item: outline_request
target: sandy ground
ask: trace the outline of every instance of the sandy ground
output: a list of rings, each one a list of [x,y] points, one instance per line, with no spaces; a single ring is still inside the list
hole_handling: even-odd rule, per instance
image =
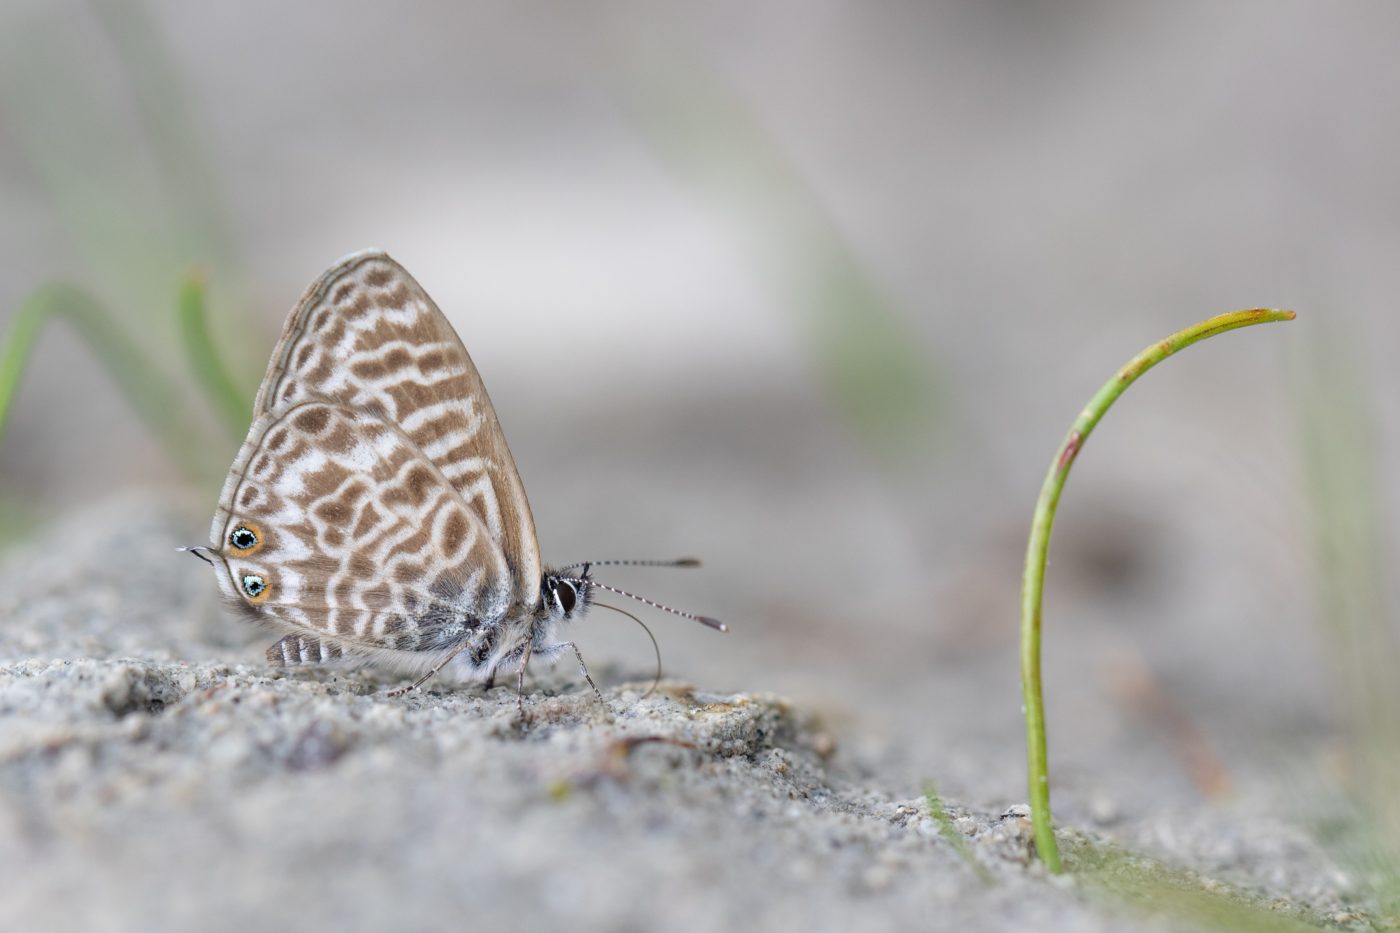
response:
[[[669,678],[647,697],[645,677],[594,659],[607,709],[562,673],[543,673],[519,717],[514,690],[437,685],[396,699],[373,674],[322,671],[277,674],[255,660],[265,637],[218,610],[206,571],[171,550],[189,520],[155,499],[128,496],[62,525],[7,559],[0,582],[0,928],[62,930],[566,928],[575,930],[1058,929],[1177,928],[1170,916],[1145,917],[1070,881],[1047,879],[1032,861],[1028,821],[987,799],[946,800],[949,825],[964,839],[965,853],[946,841],[913,786],[899,782],[900,750],[864,735],[860,709],[834,724],[771,694],[712,691]],[[1124,842],[1238,885],[1285,912],[1306,908],[1343,923],[1350,882],[1281,814],[1258,802],[1122,813],[1110,803],[1069,835]],[[937,760],[940,739],[932,731],[905,736]]]

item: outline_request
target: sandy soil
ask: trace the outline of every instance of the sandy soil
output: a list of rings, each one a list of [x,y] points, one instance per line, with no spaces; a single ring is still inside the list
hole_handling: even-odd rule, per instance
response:
[[[1177,928],[1171,915],[1144,916],[1075,882],[1047,878],[1033,861],[1025,810],[998,808],[986,799],[946,800],[946,823],[931,818],[917,786],[902,786],[884,767],[901,755],[864,736],[859,711],[833,725],[773,695],[716,692],[668,678],[648,697],[645,677],[595,661],[607,709],[564,675],[543,673],[519,717],[514,689],[438,685],[395,699],[374,675],[339,671],[273,672],[253,660],[264,637],[221,614],[202,568],[171,552],[187,520],[153,499],[127,497],[60,526],[5,562],[0,588],[0,928],[48,930],[562,928],[581,930],[1058,929]],[[1069,838],[1118,839],[1242,886],[1284,913],[1305,907],[1342,922],[1348,882],[1293,826],[1259,806],[1116,813],[1105,803],[1095,825],[1065,828]],[[907,738],[938,747],[933,733]]]

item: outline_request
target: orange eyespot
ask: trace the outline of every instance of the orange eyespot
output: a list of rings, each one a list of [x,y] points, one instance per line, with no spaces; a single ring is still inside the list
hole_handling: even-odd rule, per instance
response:
[[[266,577],[260,573],[246,572],[238,576],[241,589],[249,602],[255,605],[260,605],[268,599],[271,593],[271,587]]]
[[[227,540],[230,547],[237,553],[241,555],[250,555],[259,551],[264,545],[265,541],[263,533],[259,526],[250,522],[241,522],[230,531]]]

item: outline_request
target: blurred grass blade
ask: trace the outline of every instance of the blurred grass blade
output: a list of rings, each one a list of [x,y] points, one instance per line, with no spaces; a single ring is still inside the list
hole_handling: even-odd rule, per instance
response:
[[[74,286],[53,283],[34,292],[23,303],[0,353],[0,443],[34,347],[45,324],[55,316],[64,318],[103,365],[134,410],[160,442],[172,460],[190,479],[207,480],[215,473],[199,453],[208,447],[201,443],[177,386],[163,375],[137,346],[114,325],[109,314],[95,301]]]
[[[167,219],[166,200],[133,136],[115,83],[103,72],[89,30],[75,29],[73,10],[50,4],[33,4],[8,15],[0,37],[0,129],[7,149],[24,161],[71,250],[90,271],[84,278],[97,284],[111,306],[144,310],[160,306],[154,283],[168,281],[176,236]],[[83,67],[53,67],[56,62],[83,63]]]
[[[937,437],[942,426],[941,396],[935,367],[907,319],[881,289],[831,217],[820,198],[741,99],[699,63],[689,61],[680,67],[670,56],[663,65],[617,81],[617,93],[627,104],[637,126],[669,167],[683,177],[730,198],[738,210],[759,210],[758,225],[786,250],[792,304],[802,309],[801,327],[821,378],[848,423],[879,454],[916,452]]]
[[[174,48],[145,0],[90,0],[76,10],[41,3],[14,16],[0,37],[0,133],[27,162],[71,249],[88,269],[82,277],[125,322],[142,318],[142,352],[174,370],[177,335],[164,326],[168,282],[196,263],[212,271],[211,307],[246,307],[234,234],[216,170]],[[255,378],[261,370],[243,366],[245,332],[230,333],[223,356],[237,363],[234,374]],[[85,63],[83,68],[52,68],[54,61]]]
[[[1345,801],[1343,817],[1321,835],[1342,864],[1374,892],[1382,910],[1391,918],[1400,917],[1400,801],[1395,793],[1400,766],[1400,648],[1388,572],[1393,556],[1385,526],[1379,448],[1381,437],[1359,356],[1353,348],[1335,342],[1311,345],[1295,367],[1295,396],[1315,551],[1320,639],[1330,671],[1344,735],[1340,748]]]
[[[251,403],[234,383],[211,338],[208,327],[205,283],[200,275],[192,275],[181,288],[178,306],[178,313],[181,333],[190,366],[209,400],[229,428],[231,437],[236,441],[242,438],[251,417]]]
[[[971,870],[982,884],[989,885],[995,881],[989,870],[982,863],[978,861],[966,839],[957,828],[948,814],[933,782],[925,782],[924,791],[925,800],[930,818],[937,824],[940,835]]]
[[[1359,363],[1354,353],[1319,347],[1301,368],[1296,398],[1317,557],[1321,607],[1320,620],[1326,627],[1324,643],[1331,657],[1353,739],[1400,738],[1400,682],[1393,674],[1400,661],[1400,650],[1391,623],[1385,568],[1390,565],[1384,530],[1376,447],[1379,438],[1367,394],[1358,381]]]
[[[235,281],[236,248],[218,178],[196,125],[195,112],[186,95],[187,82],[158,23],[142,0],[89,0],[88,6],[116,52],[140,123],[159,169],[159,180],[168,191],[170,211],[177,219],[176,241],[185,261],[213,263],[222,281]]]
[[[1298,933],[1331,927],[1330,919],[1305,906],[1283,905],[1257,893],[1216,880],[1207,879],[1155,859],[1084,840],[1074,840],[1068,853],[1070,866],[1083,891],[1097,898],[1127,905],[1152,918],[1176,921],[1165,926],[1170,929],[1180,928],[1227,933]]]
[[[0,442],[2,442],[15,395],[38,335],[53,306],[46,296],[36,294],[23,304],[7,336],[0,359]]]

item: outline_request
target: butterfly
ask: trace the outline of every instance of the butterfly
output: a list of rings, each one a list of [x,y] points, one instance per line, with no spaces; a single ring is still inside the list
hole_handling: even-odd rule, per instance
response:
[[[532,657],[554,658],[571,649],[589,685],[598,693],[576,645],[557,636],[561,625],[581,618],[594,602],[595,589],[608,590],[725,631],[719,621],[661,605],[592,579],[591,567],[612,563],[694,566],[697,560],[588,562],[552,569],[542,565],[532,512],[510,450],[476,368],[447,318],[410,274],[386,253],[371,250],[347,256],[313,283],[290,313],[254,402],[254,422],[228,473],[212,522],[210,546],[185,548],[213,565],[223,596],[247,617],[286,633],[265,652],[274,667],[343,661],[370,663],[420,676],[404,693],[450,664],[459,675],[493,682],[497,673],[516,669],[521,703],[526,669]]]

